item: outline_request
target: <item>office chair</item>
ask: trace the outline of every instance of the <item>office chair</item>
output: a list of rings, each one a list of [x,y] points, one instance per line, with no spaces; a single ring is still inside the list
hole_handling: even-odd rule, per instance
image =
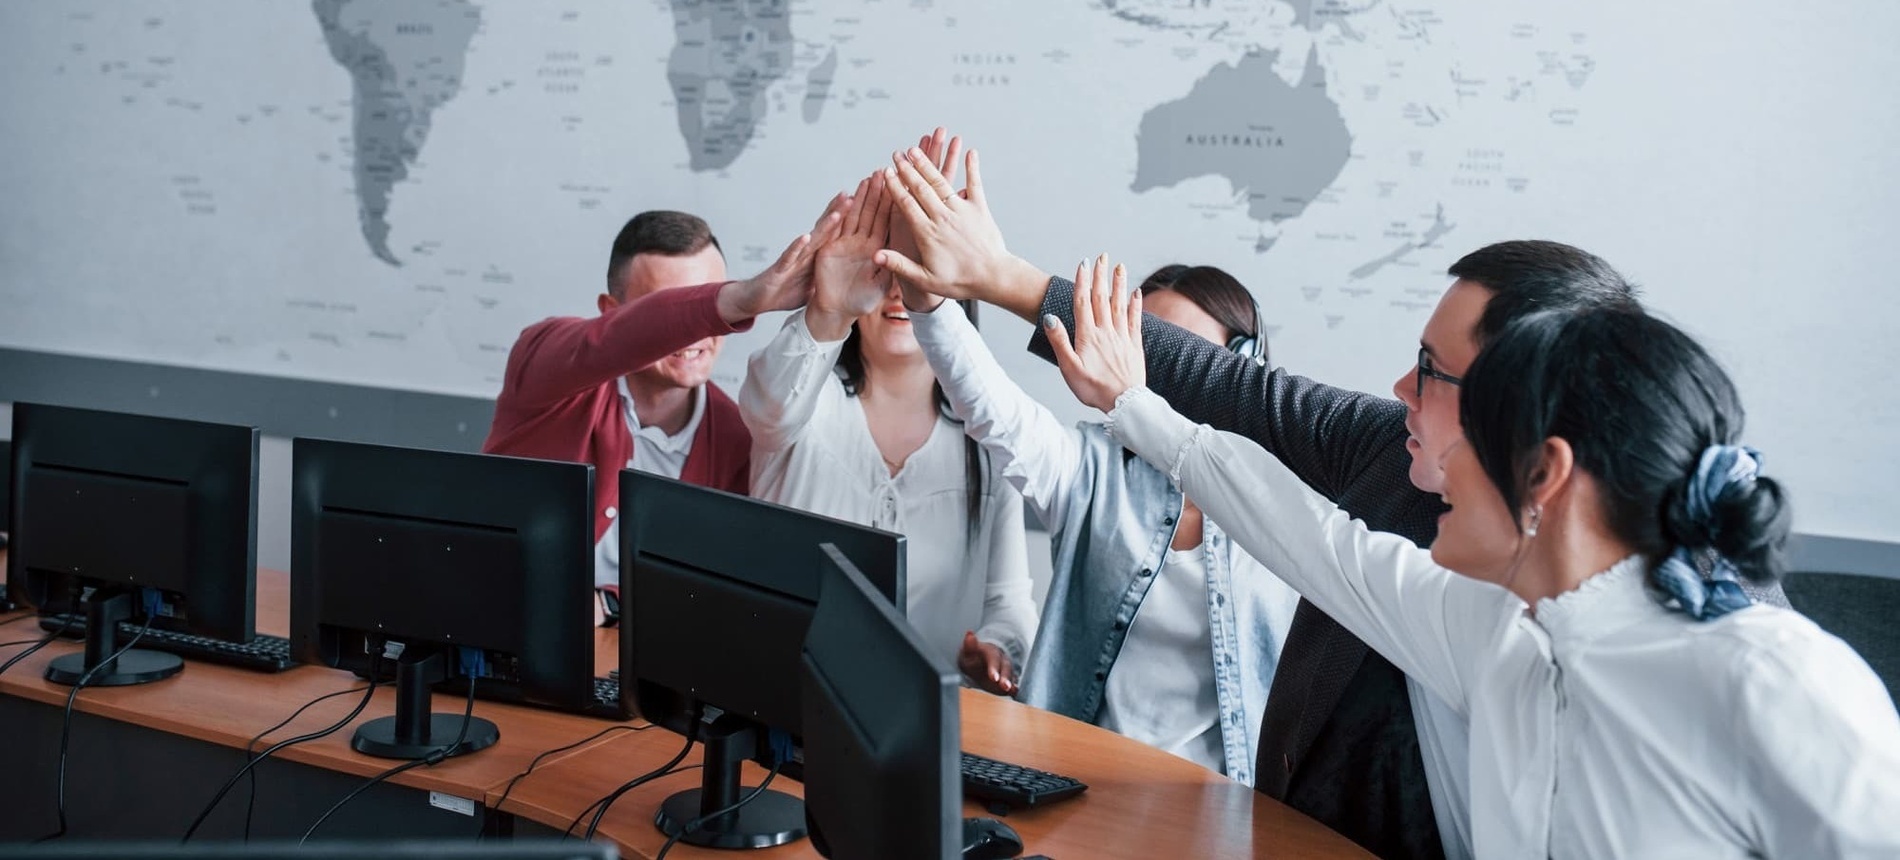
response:
[[[1783,586],[1794,609],[1808,616],[1824,629],[1844,640],[1860,654],[1887,686],[1890,696],[1900,702],[1900,626],[1893,620],[1900,616],[1900,578],[1819,572],[1793,572],[1784,577]]]

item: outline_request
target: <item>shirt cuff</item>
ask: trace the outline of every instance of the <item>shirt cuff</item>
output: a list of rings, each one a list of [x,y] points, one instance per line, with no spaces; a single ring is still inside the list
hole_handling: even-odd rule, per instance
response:
[[[1187,455],[1198,441],[1205,426],[1196,424],[1175,412],[1163,398],[1146,388],[1129,389],[1118,397],[1108,417],[1108,427],[1111,437],[1152,465],[1165,472],[1173,484],[1179,485],[1181,469]]]
[[[946,300],[935,309],[927,312],[907,310],[913,325],[914,332],[920,341],[939,340],[950,342],[961,333],[958,329],[973,328],[962,308],[954,302]]]
[[[811,332],[806,322],[806,309],[801,308],[793,312],[786,325],[795,333],[791,345],[799,353],[818,353],[829,352],[834,354],[841,352],[844,342],[850,338],[849,329],[844,337],[834,341],[819,341]]]

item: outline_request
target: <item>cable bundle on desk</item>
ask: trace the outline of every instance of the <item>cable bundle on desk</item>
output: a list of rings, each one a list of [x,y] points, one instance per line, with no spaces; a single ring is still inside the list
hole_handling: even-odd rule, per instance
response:
[[[7,643],[1,648],[22,644],[33,643],[30,647],[15,655],[0,666],[0,676],[20,661],[35,653],[60,636],[72,625],[74,619],[69,615],[59,628],[36,640],[23,640]],[[31,614],[23,617],[36,617]]]
[[[499,798],[490,808],[498,812],[502,810],[508,798],[519,782],[531,774],[543,760],[549,756],[574,749],[617,731],[641,732],[653,728],[651,723],[639,725],[628,725],[612,726],[578,741],[556,748],[543,751],[533,758],[527,767],[509,780]]]
[[[475,699],[476,676],[470,675],[467,702],[460,732],[452,743],[438,748],[427,756],[392,767],[376,775],[341,799],[316,820],[300,839],[299,844],[303,844],[333,815],[349,802],[365,791],[390,778],[417,767],[436,765],[450,757],[458,755],[466,739]]]
[[[293,739],[283,746],[327,736],[349,724],[365,707],[373,696],[376,684],[373,678],[367,687],[346,689],[321,696],[301,706],[288,717],[251,738],[245,749],[247,758],[254,763],[267,756],[270,752],[261,755],[255,754],[255,747],[264,738],[294,721],[312,706],[329,699],[360,691],[365,692],[365,697],[351,713],[331,726],[301,740]],[[249,842],[254,814],[256,795],[256,774],[252,771],[247,781],[248,793],[243,834],[243,840]],[[279,750],[284,747],[272,747]]]
[[[114,665],[114,661],[133,648],[149,629],[155,613],[147,612],[145,622],[130,639],[81,675],[73,685],[64,708],[59,752],[56,801],[58,828],[55,832],[35,840],[35,844],[64,837],[68,831],[67,819],[64,803],[65,778],[71,726],[77,695],[92,679],[95,673],[105,667]],[[42,646],[64,630],[63,624],[61,629],[52,633],[39,645],[10,660],[0,671],[2,672],[20,658]]]
[[[182,838],[181,843],[189,840],[238,781],[266,759],[285,748],[326,737],[340,730],[354,720],[369,704],[377,687],[380,673],[380,658],[373,663],[369,686],[362,688],[364,696],[350,713],[331,725],[317,731],[293,737],[272,745],[253,757],[224,784],[190,825]],[[353,688],[321,696],[305,704],[285,720],[253,737],[252,744],[289,723],[310,707],[323,700],[352,692],[359,688]],[[245,834],[248,840],[252,809],[247,808]],[[252,802],[255,797],[253,780]]]
[[[633,789],[674,772],[674,768],[687,756],[695,742],[694,735],[688,734],[686,742],[678,754],[664,765],[625,783],[612,792],[584,808],[564,830],[563,838],[571,837],[573,830],[592,810],[594,814],[583,836],[584,840],[592,840],[608,810],[620,797]]]

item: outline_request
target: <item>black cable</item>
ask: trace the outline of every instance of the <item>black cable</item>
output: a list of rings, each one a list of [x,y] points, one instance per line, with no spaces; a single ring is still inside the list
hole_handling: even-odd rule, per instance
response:
[[[406,762],[383,771],[352,791],[327,810],[305,833],[299,841],[299,845],[303,844],[335,813],[360,794],[390,778],[417,767],[432,766],[458,754],[466,739],[475,699],[476,678],[470,677],[468,697],[461,728],[455,740],[447,746],[440,747],[423,758]]]
[[[290,738],[272,745],[253,757],[241,768],[229,778],[191,824],[182,838],[181,843],[188,841],[237,782],[263,761],[284,748],[329,736],[347,725],[357,717],[371,701],[377,685],[376,677],[377,671],[373,667],[369,686],[363,689],[365,696],[350,713],[331,725],[317,731]],[[306,704],[305,709],[315,703],[318,699]],[[353,688],[342,693],[354,692]],[[274,728],[263,733],[269,734]]]
[[[25,640],[17,640],[12,642],[0,643],[0,648],[12,647],[20,645],[33,644],[42,641],[38,639],[27,639]]]
[[[626,725],[612,726],[583,739],[559,748],[547,750],[537,755],[524,770],[510,779],[499,799],[490,807],[496,811],[500,811],[514,788],[523,779],[530,775],[546,757],[573,749],[600,738],[614,731],[625,731],[640,732],[654,727],[650,723],[636,726]]]
[[[690,751],[695,741],[693,735],[689,734],[685,744],[676,756],[661,767],[628,781],[613,791],[582,810],[564,830],[563,839],[572,837],[574,828],[591,812],[595,813],[585,832],[584,839],[591,840],[610,806],[621,796],[639,786],[669,774]]]
[[[37,640],[26,640],[34,643],[31,647],[26,649],[7,660],[4,664],[0,664],[0,674],[3,674],[17,663],[41,649],[64,633],[72,625],[73,619],[69,614],[59,628],[48,633],[43,637]],[[8,645],[16,645],[22,643],[16,642]]]
[[[248,759],[258,758],[255,754],[255,747],[263,738],[275,732],[294,721],[311,707],[323,701],[367,689],[372,696],[375,684],[373,680],[368,688],[352,688],[327,694],[314,699],[300,707],[288,717],[253,737],[247,744],[245,751]],[[252,771],[247,780],[248,795],[244,822],[243,841],[249,841],[254,814],[256,794],[256,774]],[[368,703],[367,697],[352,715],[336,725],[334,730],[339,729],[362,710],[362,706]]]
[[[764,793],[780,771],[783,760],[773,766],[759,786],[734,803],[726,807],[701,816],[685,824],[679,832],[669,837],[655,857],[655,860],[663,860],[672,847],[685,835],[698,829],[708,822],[720,817],[737,811]]]
[[[155,615],[148,612],[144,623],[133,636],[104,659],[87,670],[77,679],[70,692],[64,710],[59,755],[56,802],[58,825],[57,831],[34,840],[35,844],[61,838],[67,833],[68,829],[64,802],[65,798],[65,780],[70,731],[77,695],[100,669],[113,664],[115,660],[133,648],[150,627]]]

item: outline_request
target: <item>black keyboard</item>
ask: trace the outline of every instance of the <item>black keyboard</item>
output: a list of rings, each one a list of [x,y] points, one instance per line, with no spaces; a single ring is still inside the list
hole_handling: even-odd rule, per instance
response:
[[[994,812],[997,805],[1013,808],[1032,807],[1056,802],[1080,794],[1088,788],[1085,784],[1073,778],[963,752],[960,766],[964,795],[989,804]]]
[[[591,701],[577,710],[584,716],[616,720],[628,719],[621,711],[619,683],[617,679],[593,677]],[[573,708],[558,708],[547,703],[528,699],[519,687],[511,684],[498,684],[478,679],[476,693],[478,698],[526,706],[573,712]],[[447,680],[436,685],[436,691],[450,695],[463,696],[467,694],[466,679],[456,678]],[[359,677],[367,677],[362,672],[358,672]],[[385,677],[385,683],[394,679]]]
[[[602,716],[617,719],[623,718],[620,699],[621,691],[619,680],[611,678],[594,677],[593,681],[594,693],[593,705],[587,710],[590,716]]]
[[[287,638],[258,634],[247,644],[153,628],[145,631],[136,647],[169,653],[194,661],[227,665],[254,671],[272,673],[284,671],[299,664],[290,656],[290,642]],[[50,615],[40,618],[40,628],[48,632],[61,631],[63,635],[73,638],[83,638],[85,627],[83,618],[75,617],[68,621],[67,616]],[[119,634],[121,645],[138,633],[142,624],[120,622]]]

